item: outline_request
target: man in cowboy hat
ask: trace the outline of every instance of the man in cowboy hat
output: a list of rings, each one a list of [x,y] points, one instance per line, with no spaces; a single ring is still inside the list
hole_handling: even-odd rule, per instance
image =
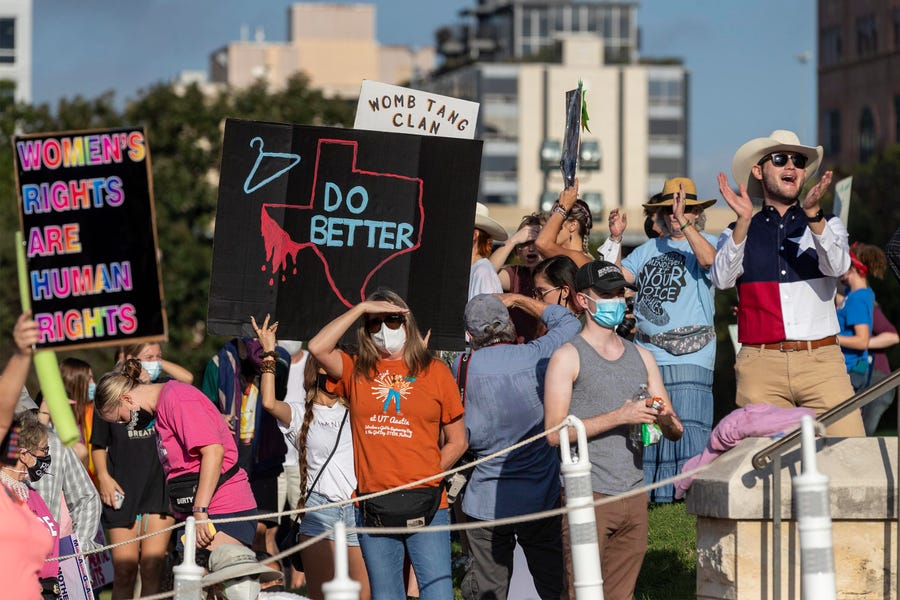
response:
[[[713,400],[712,389],[716,347],[715,343],[713,286],[710,280],[709,269],[714,259],[716,238],[703,232],[703,210],[716,201],[698,199],[696,187],[690,178],[679,177],[666,180],[658,203],[643,205],[655,210],[654,221],[660,232],[659,238],[650,240],[632,251],[621,264],[625,280],[638,286],[634,310],[637,328],[635,343],[653,353],[675,410],[683,420],[686,435],[676,442],[665,440],[644,449],[645,482],[649,484],[677,475],[688,460],[703,451],[711,432],[713,417]],[[670,484],[650,491],[651,502],[670,502],[674,501],[674,486]]]
[[[738,337],[743,346],[736,360],[737,404],[767,403],[785,407],[806,406],[820,414],[854,395],[836,338],[839,328],[833,303],[838,279],[850,267],[847,229],[837,216],[824,214],[819,204],[833,177],[829,170],[810,190],[802,201],[798,200],[805,180],[816,173],[823,155],[822,147],[803,146],[794,132],[776,129],[769,137],[753,139],[739,148],[732,160],[732,173],[739,186],[739,195],[733,191],[724,172],[718,176],[720,192],[738,217],[721,235],[711,273],[713,282],[721,290],[737,285],[739,297],[738,314]],[[857,411],[827,428],[831,436],[864,436],[861,414]],[[763,209],[753,216],[752,198],[763,199]]]

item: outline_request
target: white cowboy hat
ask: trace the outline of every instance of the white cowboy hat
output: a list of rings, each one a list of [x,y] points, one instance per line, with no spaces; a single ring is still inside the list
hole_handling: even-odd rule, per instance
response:
[[[767,137],[752,139],[740,147],[735,154],[732,161],[732,174],[737,184],[745,184],[749,196],[753,198],[763,198],[763,193],[760,181],[753,176],[751,171],[752,167],[768,154],[779,151],[796,152],[807,156],[809,160],[805,170],[808,178],[815,176],[823,156],[823,146],[806,146],[801,144],[796,133],[788,130],[775,130]]]
[[[492,239],[498,241],[504,241],[509,237],[504,228],[496,221],[489,217],[489,209],[485,204],[478,202],[476,205],[476,211],[474,227],[482,230],[489,234]]]

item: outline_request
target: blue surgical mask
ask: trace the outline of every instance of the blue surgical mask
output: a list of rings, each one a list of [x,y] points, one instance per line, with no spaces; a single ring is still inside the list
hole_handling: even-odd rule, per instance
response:
[[[159,376],[161,372],[161,361],[154,361],[150,362],[146,361],[141,361],[142,368],[148,372],[151,382],[155,381]]]
[[[625,298],[599,299],[592,298],[589,296],[584,296],[595,303],[595,309],[591,316],[596,323],[601,326],[606,328],[613,329],[623,321],[626,311]]]
[[[93,401],[95,397],[96,388],[96,384],[94,382],[90,382],[88,386],[87,392],[87,396],[88,400]]]

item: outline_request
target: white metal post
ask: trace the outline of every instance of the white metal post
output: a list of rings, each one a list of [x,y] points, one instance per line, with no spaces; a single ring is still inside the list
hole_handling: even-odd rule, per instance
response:
[[[345,524],[341,521],[336,521],[334,531],[334,579],[323,584],[322,589],[325,600],[359,600],[359,593],[362,585],[349,577],[347,549]]]
[[[818,472],[816,464],[816,446],[813,419],[805,415],[802,419],[802,474],[793,477],[793,495],[798,525],[801,561],[801,591],[803,600],[833,600],[836,596],[836,590],[828,484],[828,477]]]
[[[575,596],[577,600],[603,600],[602,576],[591,480],[591,466],[589,458],[586,431],[581,420],[569,414],[565,428],[560,429],[561,470],[564,477],[568,525],[574,575]],[[577,460],[573,460],[570,449],[568,426],[575,429],[577,440]]]
[[[204,573],[204,569],[196,564],[195,558],[196,544],[196,525],[194,517],[190,515],[185,522],[184,555],[182,564],[173,567],[175,600],[201,600],[202,586],[202,580]]]

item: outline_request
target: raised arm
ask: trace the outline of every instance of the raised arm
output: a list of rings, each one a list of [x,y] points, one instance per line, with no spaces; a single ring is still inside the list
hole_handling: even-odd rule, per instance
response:
[[[686,219],[684,215],[686,206],[684,186],[683,183],[679,185],[679,189],[674,195],[672,208],[674,217],[676,218],[681,228],[682,233],[689,244],[700,266],[704,269],[710,269],[715,257],[716,251],[715,247],[699,232],[693,222]]]
[[[579,267],[590,261],[582,251],[569,249],[557,243],[557,238],[566,220],[569,212],[577,199],[578,189],[578,182],[577,177],[574,185],[562,191],[546,223],[535,240],[535,244],[541,255],[545,258],[560,255],[569,256]]]
[[[162,371],[166,373],[176,380],[183,383],[192,384],[194,377],[192,373],[185,368],[171,361],[162,358],[160,361]]]
[[[34,344],[40,339],[37,324],[32,318],[29,310],[19,316],[14,327],[13,334],[15,346],[15,352],[8,361],[0,378],[0,440],[4,437],[12,422],[16,405],[26,380],[30,367]]]
[[[260,382],[260,389],[261,403],[264,409],[286,426],[290,425],[292,418],[292,412],[289,404],[276,399],[275,388],[275,374],[274,369],[267,369],[262,371]],[[263,353],[275,352],[276,343],[276,334],[278,322],[268,324],[271,316],[267,314],[262,326],[257,325],[255,318],[251,316],[251,324],[260,343]]]
[[[320,365],[332,379],[340,379],[343,373],[343,363],[337,346],[341,338],[357,320],[367,314],[379,314],[392,313],[407,314],[409,310],[385,301],[364,301],[354,306],[321,329],[309,342],[308,350],[316,359]]]

